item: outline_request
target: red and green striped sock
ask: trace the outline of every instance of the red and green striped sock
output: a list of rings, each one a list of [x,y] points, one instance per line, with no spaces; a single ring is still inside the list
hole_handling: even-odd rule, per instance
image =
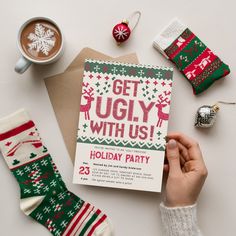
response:
[[[84,201],[69,191],[62,179],[60,174],[47,149],[43,144],[35,124],[23,109],[0,120],[0,148],[4,158],[9,168],[17,180],[21,191],[20,207],[23,212],[44,226],[50,231],[52,235],[59,236],[107,236],[111,235],[110,227],[106,215],[87,202]]]
[[[194,94],[198,94],[204,91],[211,86],[214,82],[230,73],[229,66],[223,63],[218,56],[217,56],[188,28],[183,24],[179,20],[175,19],[157,36],[152,45],[159,51],[167,58],[171,60],[183,74],[191,84],[193,89]]]

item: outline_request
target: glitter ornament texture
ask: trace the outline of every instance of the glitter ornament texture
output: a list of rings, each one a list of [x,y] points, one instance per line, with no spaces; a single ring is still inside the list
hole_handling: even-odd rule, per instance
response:
[[[197,111],[195,119],[195,127],[207,128],[212,127],[216,120],[216,115],[219,109],[219,106],[215,105],[211,106],[207,105],[202,105]]]
[[[195,127],[206,128],[212,127],[216,120],[216,117],[217,113],[220,109],[219,104],[234,105],[236,104],[235,102],[229,102],[219,101],[214,105],[212,106],[208,105],[204,105],[199,108],[198,109],[196,113],[195,119],[195,123],[194,125]]]

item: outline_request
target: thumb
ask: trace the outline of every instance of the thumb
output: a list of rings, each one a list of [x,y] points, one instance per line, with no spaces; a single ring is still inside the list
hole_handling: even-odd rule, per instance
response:
[[[172,139],[168,141],[166,149],[166,154],[169,164],[169,173],[172,174],[177,175],[182,174],[182,172],[180,164],[180,156],[179,149],[177,143],[174,139]]]

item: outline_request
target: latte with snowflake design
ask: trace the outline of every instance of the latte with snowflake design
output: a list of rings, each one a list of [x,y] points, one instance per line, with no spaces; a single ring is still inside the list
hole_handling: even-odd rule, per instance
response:
[[[47,60],[53,57],[57,54],[61,47],[62,41],[62,37],[59,29],[52,23],[46,20],[37,20],[30,22],[23,30],[21,34],[21,40],[20,40],[22,48],[26,54],[28,56],[33,59],[42,61]]]

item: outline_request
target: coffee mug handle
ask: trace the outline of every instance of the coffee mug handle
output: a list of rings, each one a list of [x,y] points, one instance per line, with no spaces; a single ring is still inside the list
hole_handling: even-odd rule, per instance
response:
[[[32,63],[32,62],[27,59],[23,56],[21,56],[19,60],[17,62],[15,66],[15,71],[20,74],[24,73],[29,67]]]

